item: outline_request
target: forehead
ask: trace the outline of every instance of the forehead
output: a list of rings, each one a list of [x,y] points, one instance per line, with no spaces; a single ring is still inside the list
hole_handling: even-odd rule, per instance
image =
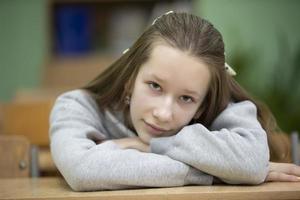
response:
[[[139,74],[145,76],[153,76],[157,77],[168,84],[168,85],[173,86],[179,89],[200,91],[206,91],[209,84],[211,78],[211,74],[208,65],[203,62],[198,58],[191,56],[186,52],[177,49],[165,44],[158,44],[154,46],[149,58],[147,62],[143,64],[140,70]]]

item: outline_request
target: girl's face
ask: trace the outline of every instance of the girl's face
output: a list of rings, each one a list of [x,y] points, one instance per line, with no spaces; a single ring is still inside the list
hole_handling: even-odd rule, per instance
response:
[[[135,81],[133,88],[130,105],[130,115],[132,124],[141,140],[146,143],[149,143],[151,138],[156,137],[175,135],[183,126],[187,125],[198,112],[197,112],[206,95],[210,83],[211,75],[207,65],[202,62],[198,59],[170,46],[162,44],[155,45],[148,61],[142,65]]]

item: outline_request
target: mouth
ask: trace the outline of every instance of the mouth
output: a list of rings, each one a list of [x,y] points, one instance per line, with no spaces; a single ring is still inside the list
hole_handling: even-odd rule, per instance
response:
[[[155,136],[159,136],[168,131],[167,129],[164,129],[157,126],[151,123],[149,123],[145,121],[144,122],[149,133]]]

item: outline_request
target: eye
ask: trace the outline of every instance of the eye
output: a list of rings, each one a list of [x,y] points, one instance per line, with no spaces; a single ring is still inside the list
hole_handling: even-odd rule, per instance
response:
[[[154,82],[149,82],[148,84],[150,88],[156,91],[160,91],[161,89],[160,85]]]
[[[184,95],[185,96],[181,96],[180,99],[182,101],[185,103],[189,103],[194,102],[194,99],[192,97]]]

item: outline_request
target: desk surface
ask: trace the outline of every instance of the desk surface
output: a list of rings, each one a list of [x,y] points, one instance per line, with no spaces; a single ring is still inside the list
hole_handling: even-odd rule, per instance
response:
[[[88,192],[73,192],[68,186],[64,180],[60,178],[19,178],[17,179],[0,179],[0,199],[39,199],[56,200],[61,199],[72,200],[77,199],[118,200],[127,200],[131,199],[138,200],[142,199],[145,200],[172,199],[176,200],[195,199],[216,199],[221,200],[229,199],[233,200],[248,199],[256,200],[265,199],[300,199],[300,182],[294,183],[291,182],[287,183],[280,182],[268,183],[258,186],[231,186],[227,185],[213,186],[192,186],[168,188],[135,189],[129,190],[110,191]]]

